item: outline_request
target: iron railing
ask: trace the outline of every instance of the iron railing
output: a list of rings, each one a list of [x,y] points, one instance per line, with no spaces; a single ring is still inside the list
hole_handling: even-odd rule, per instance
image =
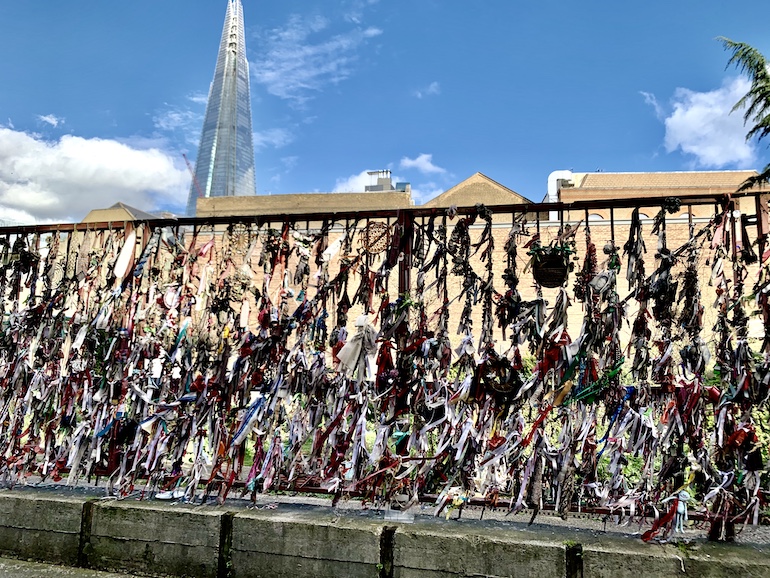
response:
[[[251,493],[279,488],[355,495],[371,500],[434,501],[440,509],[466,503],[542,508],[648,511],[670,496],[712,521],[714,537],[726,537],[737,519],[761,520],[765,514],[767,442],[763,431],[770,378],[766,203],[761,193],[739,195],[512,205],[166,219],[141,222],[63,224],[0,228],[0,287],[3,327],[0,351],[0,471],[9,483],[33,476],[76,483],[85,476],[103,475],[119,496],[141,487],[151,494],[176,489],[189,500],[215,493],[223,500],[234,486]],[[649,537],[674,528],[675,504],[670,518],[651,529]],[[610,213],[602,223],[588,218],[598,209]],[[654,207],[655,218],[640,220],[640,209]],[[629,218],[615,219],[620,209],[634,211]]]

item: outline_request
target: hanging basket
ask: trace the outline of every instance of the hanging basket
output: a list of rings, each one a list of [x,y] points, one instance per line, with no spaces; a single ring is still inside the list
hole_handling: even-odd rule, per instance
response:
[[[538,284],[547,288],[554,288],[561,287],[567,280],[569,270],[566,255],[559,253],[548,253],[544,252],[536,256],[534,261],[533,272],[534,277]]]

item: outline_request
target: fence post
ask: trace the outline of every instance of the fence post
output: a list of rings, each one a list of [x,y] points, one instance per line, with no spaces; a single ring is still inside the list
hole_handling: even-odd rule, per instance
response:
[[[399,295],[404,296],[410,291],[411,285],[412,252],[413,244],[413,232],[414,216],[411,211],[402,211],[398,214],[397,221],[401,236],[400,243],[401,249],[399,257],[399,265],[398,269],[399,283]]]
[[[770,225],[768,219],[768,206],[767,197],[764,195],[755,195],[755,207],[757,222],[757,233],[758,247],[761,266],[761,260],[766,247],[767,236]]]

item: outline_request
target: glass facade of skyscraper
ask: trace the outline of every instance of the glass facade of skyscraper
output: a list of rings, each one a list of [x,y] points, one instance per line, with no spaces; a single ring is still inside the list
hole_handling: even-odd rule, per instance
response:
[[[187,207],[187,215],[195,215],[197,197],[202,196],[207,197],[256,195],[249,75],[248,63],[246,59],[243,8],[240,0],[228,0],[228,4],[214,78],[210,89],[195,170],[195,178],[192,183]]]

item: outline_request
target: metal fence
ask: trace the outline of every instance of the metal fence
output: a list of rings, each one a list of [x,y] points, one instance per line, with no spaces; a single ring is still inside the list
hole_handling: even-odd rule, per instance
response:
[[[765,515],[767,440],[765,433],[770,361],[766,206],[762,195],[737,196],[405,210],[0,228],[0,285],[2,324],[0,351],[0,472],[6,484],[43,480],[71,484],[103,475],[114,493],[197,500],[281,489],[355,495],[377,503],[435,501],[438,512],[471,501],[495,507],[570,510],[591,508],[636,515],[663,512],[644,538],[663,537],[675,529],[687,507],[711,522],[713,539],[730,539],[736,522],[759,522]]]

